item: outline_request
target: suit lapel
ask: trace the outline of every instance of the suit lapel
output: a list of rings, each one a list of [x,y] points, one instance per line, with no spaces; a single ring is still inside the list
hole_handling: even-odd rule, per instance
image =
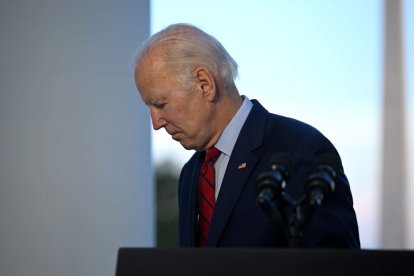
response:
[[[189,223],[186,227],[189,237],[190,246],[196,246],[197,221],[198,211],[198,181],[200,173],[201,167],[204,157],[204,153],[199,153],[197,157],[195,166],[190,179],[190,185],[188,206],[185,211],[187,211],[187,222]]]
[[[241,193],[249,178],[255,166],[258,159],[254,153],[254,150],[261,146],[263,142],[263,135],[266,119],[265,114],[267,112],[258,102],[254,101],[254,105],[241,131],[234,148],[227,167],[217,201],[215,207],[213,219],[209,230],[209,234],[206,246],[217,246],[221,235],[236,205]]]
[[[209,235],[207,243],[207,246],[216,246],[221,235],[233,210],[253,168],[257,162],[257,158],[249,152],[248,151],[235,153],[236,156],[232,156],[229,161],[223,181],[215,207],[213,218],[209,231]],[[246,163],[246,167],[239,169],[239,165]]]

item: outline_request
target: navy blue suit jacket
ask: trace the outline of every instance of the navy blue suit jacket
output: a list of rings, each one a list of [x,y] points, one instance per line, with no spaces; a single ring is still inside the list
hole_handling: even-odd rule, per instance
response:
[[[299,121],[270,113],[261,106],[257,101],[253,100],[253,107],[240,133],[230,158],[216,203],[214,213],[207,240],[206,246],[215,247],[286,247],[287,243],[283,227],[270,219],[263,211],[257,203],[256,182],[258,175],[267,169],[270,158],[276,153],[281,152],[287,153],[293,158],[293,166],[291,175],[287,183],[286,192],[297,199],[305,193],[305,183],[312,170],[317,157],[325,153],[332,153],[339,157],[338,153],[330,141],[314,128]],[[335,191],[327,198],[306,224],[299,242],[299,247],[337,247],[360,248],[357,221],[349,184],[341,166],[337,175]],[[180,174],[179,187],[179,242],[182,247],[196,246],[198,203],[198,190],[197,183],[202,162],[205,152],[196,152],[184,166]],[[247,163],[245,168],[238,168],[241,163]]]

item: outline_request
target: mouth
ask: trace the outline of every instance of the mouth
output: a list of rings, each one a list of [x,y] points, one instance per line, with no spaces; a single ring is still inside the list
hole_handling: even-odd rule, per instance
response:
[[[176,129],[169,130],[165,128],[166,132],[170,135],[173,140],[179,141],[181,139],[179,138],[181,133],[179,130],[174,130]]]
[[[179,139],[178,135],[179,137],[179,132],[175,132],[175,133],[170,134],[173,140],[174,140],[178,141]]]

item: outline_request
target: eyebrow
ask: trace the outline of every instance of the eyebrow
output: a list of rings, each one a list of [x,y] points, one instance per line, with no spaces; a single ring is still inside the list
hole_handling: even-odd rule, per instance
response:
[[[159,100],[153,99],[155,100],[151,100],[150,103],[152,105],[159,105]]]
[[[155,106],[153,107],[159,108],[163,107],[165,104],[164,102],[160,102],[157,100],[152,100],[151,102],[150,100],[150,105]]]
[[[167,98],[163,96],[160,97],[162,98],[158,98],[148,99],[148,105],[149,105],[159,106],[163,104],[167,101]]]

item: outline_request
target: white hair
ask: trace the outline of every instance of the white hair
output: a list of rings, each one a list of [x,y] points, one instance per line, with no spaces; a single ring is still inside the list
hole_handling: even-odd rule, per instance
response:
[[[206,67],[220,83],[219,84],[224,87],[234,86],[234,80],[238,77],[237,64],[218,40],[200,29],[189,24],[180,23],[171,25],[148,38],[137,52],[135,60],[137,66],[151,51],[159,46],[165,46],[165,57],[164,61],[171,71],[176,73],[178,78],[182,81],[183,86],[187,86],[192,84],[193,78],[192,74],[193,70],[200,66]]]

